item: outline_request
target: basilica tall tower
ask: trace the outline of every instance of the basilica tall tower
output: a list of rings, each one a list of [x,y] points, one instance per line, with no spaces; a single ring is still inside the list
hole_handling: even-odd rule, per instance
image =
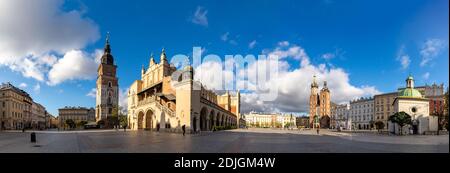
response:
[[[310,118],[309,123],[311,127],[313,125],[314,117],[314,116],[319,115],[319,109],[318,111],[320,101],[319,92],[319,87],[316,81],[316,76],[314,76],[313,79],[313,81],[311,85],[310,98],[310,103],[309,101],[310,109]]]
[[[109,33],[108,33],[104,49],[104,53],[101,58],[101,62],[98,68],[98,75],[96,85],[97,94],[96,97],[96,121],[104,120],[104,121],[118,111],[118,79],[116,76],[116,71],[117,67],[114,63],[114,59],[111,53],[109,38]]]

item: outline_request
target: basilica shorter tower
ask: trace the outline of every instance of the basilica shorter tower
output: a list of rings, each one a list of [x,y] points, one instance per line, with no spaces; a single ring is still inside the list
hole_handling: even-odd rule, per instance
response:
[[[113,114],[117,115],[118,109],[118,79],[116,76],[116,71],[117,67],[114,63],[114,59],[111,53],[109,38],[109,33],[108,33],[104,49],[104,53],[101,59],[100,64],[98,68],[98,75],[96,85],[96,92],[97,90],[96,99],[96,120],[97,122],[101,120],[106,121],[108,117],[112,116]]]

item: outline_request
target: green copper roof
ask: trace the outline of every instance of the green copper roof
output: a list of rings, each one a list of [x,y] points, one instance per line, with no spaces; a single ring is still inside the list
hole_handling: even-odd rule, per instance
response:
[[[410,74],[409,77],[408,76],[407,80],[414,80],[412,76]]]
[[[404,89],[400,91],[399,90],[398,96],[401,97],[407,97],[422,98],[422,94],[417,90],[413,88],[406,88]]]

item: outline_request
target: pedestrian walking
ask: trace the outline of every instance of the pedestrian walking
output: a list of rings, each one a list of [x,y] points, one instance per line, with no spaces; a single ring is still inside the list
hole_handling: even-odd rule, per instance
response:
[[[319,135],[319,133],[320,129],[318,127],[317,129],[317,135]]]
[[[185,125],[182,126],[183,136],[185,136]]]

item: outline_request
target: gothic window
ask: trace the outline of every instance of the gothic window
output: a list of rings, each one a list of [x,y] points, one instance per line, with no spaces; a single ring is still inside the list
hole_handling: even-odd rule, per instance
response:
[[[112,108],[108,108],[108,114],[112,114]]]
[[[110,87],[112,87],[112,83],[110,82],[108,82],[108,87],[112,88]]]

